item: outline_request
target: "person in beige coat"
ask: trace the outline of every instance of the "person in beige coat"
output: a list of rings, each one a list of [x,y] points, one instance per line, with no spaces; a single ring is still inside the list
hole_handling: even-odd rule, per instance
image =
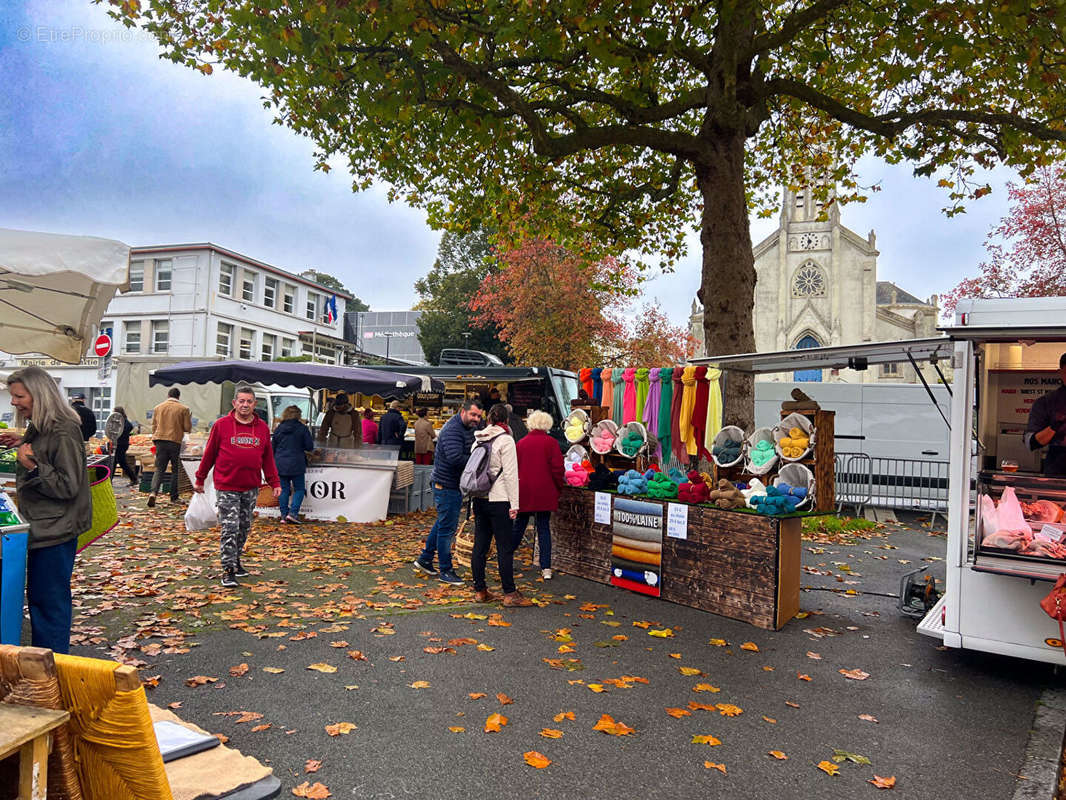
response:
[[[518,464],[516,446],[507,425],[508,413],[505,405],[497,403],[490,408],[487,415],[487,427],[474,433],[475,447],[488,443],[492,446],[488,464],[489,474],[494,480],[488,497],[473,497],[475,528],[471,560],[471,569],[477,602],[488,602],[496,598],[488,591],[485,575],[486,561],[490,542],[495,538],[499,573],[504,594],[503,605],[511,607],[531,606],[532,602],[517,590],[514,580],[513,557],[517,542],[513,534],[513,521],[518,514],[519,500]]]
[[[436,434],[433,423],[427,418],[428,410],[420,407],[416,412],[417,418],[413,425],[415,437],[414,449],[415,463],[419,465],[431,465],[433,461],[433,453]]]

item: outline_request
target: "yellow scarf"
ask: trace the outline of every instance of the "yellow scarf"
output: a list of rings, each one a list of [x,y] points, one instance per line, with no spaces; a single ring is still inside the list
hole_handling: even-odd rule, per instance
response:
[[[709,383],[709,391],[705,437],[706,451],[711,452],[715,437],[722,427],[723,407],[720,379],[722,373],[721,369],[708,366],[706,376]]]
[[[679,421],[679,430],[681,438],[685,445],[686,452],[691,456],[697,454],[698,446],[695,440],[692,424],[692,417],[696,400],[697,389],[695,375],[696,367],[690,366],[684,368],[682,378],[683,390]]]

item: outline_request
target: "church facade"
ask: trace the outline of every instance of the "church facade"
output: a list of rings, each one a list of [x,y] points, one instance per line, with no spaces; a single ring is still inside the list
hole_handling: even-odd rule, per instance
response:
[[[862,237],[841,224],[839,206],[831,204],[825,219],[819,219],[821,208],[809,190],[785,190],[779,228],[753,248],[757,278],[754,308],[754,326],[757,352],[764,352],[937,336],[936,327],[939,312],[936,295],[923,301],[890,282],[877,280],[877,251],[875,233]],[[860,372],[852,370],[816,370],[765,376],[767,380],[819,380],[845,382],[914,382],[918,380],[911,365],[882,365]],[[689,325],[701,355],[705,354],[703,343],[703,309],[694,301]],[[927,380],[938,382],[935,371],[928,367]]]

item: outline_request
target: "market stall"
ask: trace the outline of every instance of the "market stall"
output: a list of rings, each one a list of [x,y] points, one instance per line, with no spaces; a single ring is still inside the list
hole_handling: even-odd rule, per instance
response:
[[[388,511],[390,492],[397,480],[397,475],[410,481],[408,470],[398,470],[398,450],[394,448],[364,445],[355,449],[317,447],[310,455],[306,478],[307,490],[300,512],[308,518],[344,522],[372,522],[384,519]],[[388,399],[401,399],[418,392],[443,391],[442,383],[419,375],[301,362],[222,361],[218,362],[187,362],[152,371],[149,385],[168,385],[183,383],[255,382],[376,396]],[[204,439],[190,438],[183,447],[182,460],[185,472],[192,480],[202,452]],[[278,514],[277,501],[266,492],[261,492],[257,511],[265,515]],[[205,481],[205,491],[214,493]]]

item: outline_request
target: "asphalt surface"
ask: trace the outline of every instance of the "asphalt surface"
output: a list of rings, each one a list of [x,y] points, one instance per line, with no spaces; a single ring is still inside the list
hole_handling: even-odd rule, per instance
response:
[[[320,781],[337,797],[463,799],[474,797],[586,798],[601,795],[630,798],[852,798],[879,792],[868,779],[895,776],[895,798],[1010,798],[1031,780],[1019,775],[1041,696],[1064,683],[1051,665],[939,648],[939,642],[915,633],[915,621],[898,614],[893,597],[901,574],[925,563],[942,578],[945,540],[914,522],[852,545],[804,542],[802,610],[808,615],[775,632],[562,574],[539,586],[543,607],[517,609],[461,604],[357,619],[305,620],[314,639],[259,638],[241,630],[219,630],[198,635],[191,653],[157,657],[142,672],[162,675],[148,699],[162,706],[180,701],[179,716],[230,738],[229,744],[273,766],[286,798],[299,783]],[[737,717],[699,709],[675,719],[665,709],[688,708],[688,702],[737,705]],[[838,750],[869,759],[869,765],[844,759],[834,777],[817,768]],[[604,713],[634,729],[631,735],[614,736],[592,729]],[[453,643],[454,654],[423,651],[465,637],[495,649]],[[497,711],[509,719],[500,732],[483,733],[486,718]],[[539,751],[552,763],[536,770],[522,760],[526,751]],[[580,659],[581,670],[553,669],[544,659]],[[347,735],[329,736],[324,727],[342,721],[358,726]],[[460,615],[500,613],[508,628]],[[218,677],[214,684],[190,688],[183,682],[194,675]],[[254,711],[263,718],[239,725],[231,711]],[[696,735],[712,735],[722,743],[715,746],[691,742]],[[337,667],[335,674],[307,670],[315,662]],[[862,670],[868,678],[849,680],[839,670]],[[323,761],[318,772],[304,774],[307,760]],[[244,676],[230,676],[232,666],[249,664]],[[368,660],[347,658],[347,649],[360,649]],[[562,730],[562,738],[541,737],[542,729]],[[391,635],[373,631],[385,621],[392,623]],[[634,676],[622,688],[604,681]],[[99,649],[77,648],[76,654],[100,656]],[[721,691],[692,691],[701,682]],[[683,675],[681,667],[699,669],[703,675]],[[552,720],[560,712],[573,712],[574,719]],[[514,699],[502,706],[497,692]],[[669,629],[669,639],[649,634]]]

